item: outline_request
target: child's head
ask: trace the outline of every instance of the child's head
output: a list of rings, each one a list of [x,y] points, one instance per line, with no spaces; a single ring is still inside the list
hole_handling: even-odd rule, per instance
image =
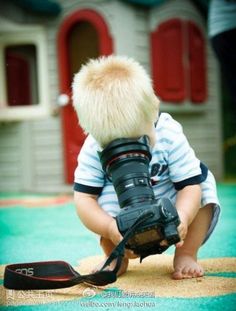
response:
[[[117,138],[126,137],[137,137],[146,134],[147,128],[153,125],[157,117],[159,105],[159,101],[155,95],[152,86],[151,80],[141,65],[132,59],[127,57],[116,56],[100,57],[99,59],[91,60],[75,75],[73,85],[73,104],[78,115],[81,127],[95,138],[99,144],[103,147],[111,141]]]

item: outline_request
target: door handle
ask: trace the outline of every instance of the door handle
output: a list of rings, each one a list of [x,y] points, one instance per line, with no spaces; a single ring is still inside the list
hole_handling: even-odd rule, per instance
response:
[[[63,107],[69,104],[70,102],[70,97],[66,94],[60,94],[57,99],[57,102],[58,106]]]

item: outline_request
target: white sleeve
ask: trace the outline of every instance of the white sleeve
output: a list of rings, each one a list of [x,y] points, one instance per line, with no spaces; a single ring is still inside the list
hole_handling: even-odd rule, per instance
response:
[[[169,167],[170,177],[173,182],[178,182],[191,177],[201,174],[200,163],[199,159],[195,155],[195,154],[182,130],[181,125],[177,121],[173,120],[173,127],[172,127],[175,131],[175,135],[173,134],[174,137],[172,138],[173,142],[169,150],[168,158],[169,160]]]
[[[78,165],[75,171],[74,176],[74,190],[77,191],[89,193],[94,194],[99,194],[104,186],[104,181],[105,177],[100,161],[98,154],[99,147],[95,140],[89,135],[86,139],[84,143],[78,156]]]
[[[165,132],[167,137],[170,138],[171,143],[168,149],[168,157],[169,175],[171,180],[174,184],[176,189],[179,190],[188,185],[198,184],[206,179],[208,169],[200,161],[196,156],[194,151],[190,145],[186,137],[183,132],[182,126],[169,115],[167,115],[165,123]]]

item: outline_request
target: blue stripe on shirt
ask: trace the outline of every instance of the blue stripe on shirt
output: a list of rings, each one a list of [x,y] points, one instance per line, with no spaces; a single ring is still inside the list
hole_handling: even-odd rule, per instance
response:
[[[176,159],[169,164],[169,168],[170,167],[178,162],[182,159],[183,159],[189,154],[189,150],[188,150],[183,154],[182,154]],[[191,163],[191,161],[189,161],[188,157],[184,163],[181,163],[182,166]]]
[[[100,164],[100,160],[99,160],[98,156],[96,156],[87,152],[86,150],[84,153],[88,158],[92,159],[98,163]]]
[[[166,143],[170,145],[171,145],[173,144],[173,140],[170,140],[166,138],[159,138],[161,139],[157,142],[162,143]]]

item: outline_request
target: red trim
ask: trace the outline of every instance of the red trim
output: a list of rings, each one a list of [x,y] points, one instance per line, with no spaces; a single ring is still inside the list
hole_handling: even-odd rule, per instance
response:
[[[0,199],[0,208],[13,207],[17,206],[32,207],[43,207],[54,206],[56,207],[61,204],[65,204],[69,203],[73,201],[73,198],[69,196],[61,196],[57,197],[42,197],[44,198],[38,197],[21,198],[5,199]]]
[[[79,22],[84,21],[90,22],[94,26],[97,31],[99,38],[99,51],[100,55],[110,55],[113,51],[113,42],[107,26],[102,16],[95,11],[90,9],[82,9],[75,12],[66,18],[61,25],[59,30],[57,43],[58,47],[58,61],[59,79],[59,83],[60,93],[71,95],[71,80],[69,66],[69,57],[68,52],[67,37],[72,27]],[[68,114],[72,118],[76,117],[71,115],[75,113],[72,108],[71,104],[70,104],[63,108],[61,116],[62,118],[63,140],[64,145],[65,177],[67,183],[73,183],[73,175],[76,163],[76,159],[74,157],[74,151],[77,146],[79,151],[80,147],[76,145],[78,143],[71,144],[71,134],[67,130],[66,125],[69,121],[68,118]],[[79,127],[74,129],[74,135],[77,135],[77,139],[74,141],[78,141],[78,135],[80,138],[80,144],[82,145],[84,138],[83,130]]]
[[[89,9],[83,9],[75,12],[69,16],[65,19],[60,27],[58,35],[58,52],[59,74],[60,82],[59,84],[61,93],[68,93],[67,85],[71,82],[69,80],[70,78],[67,45],[65,44],[68,33],[73,26],[77,23],[81,21],[86,21],[91,23],[95,27],[97,31],[99,36],[100,48],[100,55],[110,55],[113,51],[113,47],[112,38],[110,35],[109,30],[105,22],[102,17],[96,11]]]

